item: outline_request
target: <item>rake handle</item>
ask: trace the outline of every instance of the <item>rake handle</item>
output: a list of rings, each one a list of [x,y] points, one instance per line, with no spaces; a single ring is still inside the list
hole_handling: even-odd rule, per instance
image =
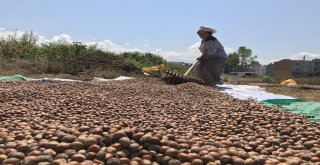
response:
[[[187,76],[189,73],[195,66],[199,61],[197,60],[184,74],[184,76]]]

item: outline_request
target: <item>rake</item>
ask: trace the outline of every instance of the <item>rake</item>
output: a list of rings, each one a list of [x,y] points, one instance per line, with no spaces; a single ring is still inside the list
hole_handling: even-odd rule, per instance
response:
[[[181,84],[189,82],[192,82],[197,83],[203,85],[205,84],[204,81],[201,80],[196,78],[191,77],[187,77],[187,76],[190,72],[196,65],[199,62],[197,61],[182,75],[176,73],[170,70],[165,72],[165,75],[163,79],[166,83],[174,85]]]

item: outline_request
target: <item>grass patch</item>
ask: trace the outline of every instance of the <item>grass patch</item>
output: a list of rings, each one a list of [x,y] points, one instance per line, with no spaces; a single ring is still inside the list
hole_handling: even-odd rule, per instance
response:
[[[320,77],[311,77],[309,78],[304,78],[294,79],[296,80],[298,84],[302,84],[313,85],[320,85]]]
[[[244,83],[263,83],[262,78],[260,77],[239,77],[225,76],[225,77],[228,81],[228,82],[233,84]]]

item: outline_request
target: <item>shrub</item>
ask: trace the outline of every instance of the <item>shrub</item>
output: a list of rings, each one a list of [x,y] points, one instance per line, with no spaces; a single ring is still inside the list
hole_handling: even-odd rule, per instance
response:
[[[262,77],[262,82],[265,83],[275,84],[279,82],[275,79],[269,76],[264,76],[266,77]]]

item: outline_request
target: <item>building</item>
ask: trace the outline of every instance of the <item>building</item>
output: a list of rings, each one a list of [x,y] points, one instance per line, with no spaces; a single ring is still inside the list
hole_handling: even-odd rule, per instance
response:
[[[288,59],[284,59],[276,62],[274,62],[272,75],[276,78],[279,79],[286,79],[292,77],[292,70],[293,66],[292,64],[292,60]]]
[[[278,79],[285,79],[293,77],[302,77],[319,76],[320,74],[320,59],[315,59],[311,61],[300,60],[296,60],[284,59],[273,63],[266,66],[266,75],[269,76],[273,76]]]
[[[260,73],[261,73],[260,76],[266,76],[267,65],[263,65]]]
[[[314,75],[316,76],[320,76],[320,59],[316,59],[312,60],[314,61]]]
[[[266,68],[265,71],[266,69],[266,74],[264,75],[269,76],[273,76],[273,64],[271,63],[267,65],[266,64]]]
[[[300,77],[311,76],[314,74],[315,64],[315,62],[313,60],[311,61],[295,60],[292,60],[292,76],[296,77]]]
[[[252,66],[252,71],[257,75],[261,76],[262,74],[262,65],[259,63],[254,63]]]

